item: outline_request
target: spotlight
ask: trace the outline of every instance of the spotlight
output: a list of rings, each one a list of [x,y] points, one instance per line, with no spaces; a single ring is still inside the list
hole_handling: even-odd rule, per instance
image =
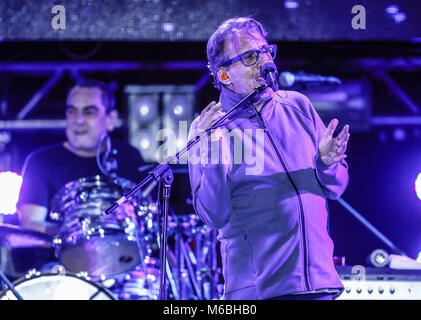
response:
[[[168,32],[173,32],[174,30],[174,24],[172,23],[162,23],[162,27],[163,31]]]
[[[184,109],[182,105],[176,105],[173,110],[174,114],[178,116],[179,116],[183,113]]]
[[[145,137],[141,139],[140,142],[140,147],[145,150],[149,148],[151,144],[150,140],[147,138]]]
[[[135,107],[136,113],[138,120],[142,123],[151,121],[151,120],[157,116],[157,102],[155,97],[151,95],[143,95],[138,98],[135,103]]]
[[[396,13],[393,17],[395,22],[399,24],[400,23],[406,20],[406,14],[402,12],[398,12],[400,13]]]
[[[151,147],[152,143],[152,137],[150,132],[146,130],[139,130],[135,135],[138,142],[137,145],[139,145],[142,150],[147,150]]]
[[[191,108],[192,110],[192,104],[188,95],[184,94],[178,94],[174,95],[169,95],[168,100],[168,105],[170,116],[175,119],[180,120],[185,120],[190,118]]]
[[[390,5],[386,7],[386,11],[389,15],[393,15],[398,13],[399,11],[399,10],[398,6],[394,5]]]
[[[401,141],[400,142],[405,140],[406,138],[406,133],[404,129],[400,128],[396,128],[393,132],[394,139],[397,141]]]
[[[297,9],[299,7],[299,3],[297,1],[289,0],[285,0],[284,5],[285,8],[288,9]]]
[[[417,196],[420,201],[421,199],[421,173],[419,173],[415,181],[415,191]]]
[[[0,172],[0,192],[1,196],[0,201],[0,214],[10,215],[16,213],[16,205],[18,201],[19,197],[20,190],[22,182],[22,177],[16,173],[9,171],[4,172]]]
[[[144,104],[139,107],[139,112],[142,117],[144,117],[148,115],[150,111],[150,107],[148,105]]]
[[[180,150],[186,146],[187,142],[185,139],[181,138],[177,138],[177,142],[176,142],[178,150]]]

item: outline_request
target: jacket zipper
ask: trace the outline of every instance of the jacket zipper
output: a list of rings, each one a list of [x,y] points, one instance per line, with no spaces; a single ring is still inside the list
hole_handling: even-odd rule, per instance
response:
[[[303,241],[304,257],[304,269],[305,283],[308,291],[311,291],[310,280],[309,282],[308,263],[307,250],[306,243],[307,243],[305,230],[304,213],[303,205],[301,197],[298,189],[293,180],[283,159],[277,147],[273,137],[267,125],[260,112],[253,108],[254,112],[257,116],[260,123],[266,133],[273,148],[287,176],[297,195],[298,200],[299,204],[300,214],[300,218],[301,222],[300,226],[303,238],[302,241]]]

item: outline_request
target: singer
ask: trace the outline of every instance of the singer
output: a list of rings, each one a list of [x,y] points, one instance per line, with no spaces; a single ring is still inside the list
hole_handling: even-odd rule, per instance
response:
[[[66,141],[56,144],[43,147],[31,153],[25,160],[23,170],[23,182],[18,205],[21,227],[46,233],[54,236],[58,230],[56,223],[52,222],[48,214],[51,198],[67,183],[80,178],[104,174],[99,170],[96,155],[99,147],[101,154],[105,152],[104,145],[99,146],[100,138],[103,134],[114,130],[118,114],[115,104],[114,93],[109,89],[106,83],[92,79],[81,81],[70,89],[66,101]],[[111,147],[117,151],[114,159],[117,163],[116,174],[132,181],[143,178],[137,168],[145,163],[136,149],[123,141],[112,139]]]
[[[269,87],[253,100],[253,104],[227,122],[222,130],[217,130],[193,152],[200,154],[201,162],[188,162],[194,209],[203,221],[210,227],[218,229],[225,284],[224,299],[333,299],[342,292],[343,286],[333,264],[333,243],[327,232],[327,199],[337,199],[345,191],[348,181],[348,169],[345,152],[349,138],[348,124],[334,137],[338,121],[334,118],[326,128],[307,97],[295,91],[277,91],[276,86],[271,79],[276,79],[274,61],[276,54],[276,46],[266,43],[264,27],[256,20],[245,17],[229,19],[220,25],[207,42],[208,67],[214,79],[215,87],[221,91],[219,102],[211,102],[192,123],[189,134],[191,138],[207,128],[262,83],[269,83]],[[241,141],[243,148],[256,155],[263,166],[263,171],[252,175],[247,169],[252,165],[245,160],[241,163],[209,161],[209,157],[218,154],[219,158],[233,158],[234,147],[232,141],[233,136]],[[246,134],[247,130],[262,130],[265,138],[261,142]]]

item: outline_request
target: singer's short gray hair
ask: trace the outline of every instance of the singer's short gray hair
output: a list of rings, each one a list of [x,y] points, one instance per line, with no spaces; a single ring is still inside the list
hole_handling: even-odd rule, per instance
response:
[[[261,23],[250,17],[238,17],[229,19],[223,22],[212,35],[209,39],[207,45],[207,49],[208,67],[213,78],[214,84],[215,87],[220,90],[222,85],[217,76],[217,72],[223,63],[229,59],[225,51],[225,41],[230,34],[235,45],[239,48],[239,33],[245,31],[249,33],[252,31],[257,31],[264,39],[268,33],[264,29]]]

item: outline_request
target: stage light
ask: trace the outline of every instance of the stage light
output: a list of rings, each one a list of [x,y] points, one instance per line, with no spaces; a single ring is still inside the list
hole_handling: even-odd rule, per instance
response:
[[[297,9],[299,7],[299,3],[296,1],[289,0],[285,0],[284,5],[285,8],[288,9]]]
[[[184,109],[182,105],[178,105],[176,106],[175,106],[173,110],[174,114],[178,116],[182,114],[184,110]]]
[[[406,20],[406,14],[402,12],[398,12],[400,13],[396,13],[393,17],[395,22],[399,24],[400,23]]]
[[[162,27],[163,31],[168,32],[173,32],[174,30],[174,24],[172,23],[162,23]]]
[[[185,147],[187,143],[186,139],[180,138],[181,137],[177,138],[177,143],[176,141],[177,147],[177,149],[180,150]]]
[[[168,156],[166,149],[170,148],[172,156],[177,149],[180,150],[181,146],[185,147],[185,142],[188,132],[189,125],[193,119],[193,110],[195,99],[195,85],[129,85],[124,88],[127,96],[129,114],[128,115],[129,142],[141,152],[142,156],[146,162],[160,162]],[[176,140],[181,138],[182,142]]]
[[[141,116],[146,116],[148,115],[150,111],[150,107],[147,105],[141,105],[139,109],[139,112]]]
[[[8,171],[4,172],[0,172],[0,214],[10,215],[16,213],[16,205],[18,201],[19,197],[20,190],[22,182],[22,177],[16,173]]]
[[[135,136],[138,143],[136,144],[139,145],[141,149],[146,150],[147,150],[151,147],[152,143],[152,137],[150,132],[146,130],[140,130],[135,133]]]
[[[394,139],[397,141],[404,141],[406,138],[406,133],[404,129],[400,128],[396,128],[393,132]]]
[[[151,143],[149,139],[147,138],[142,138],[140,141],[140,147],[143,149],[148,149],[150,147]]]
[[[386,7],[386,11],[389,15],[393,15],[399,12],[399,10],[398,6],[394,5],[390,5]]]
[[[415,181],[415,191],[417,196],[420,201],[421,199],[421,173],[419,173]]]
[[[398,24],[406,20],[406,14],[403,12],[399,12],[399,9],[397,5],[390,5],[386,7],[386,13]]]
[[[142,123],[148,122],[157,116],[158,110],[157,98],[152,95],[143,95],[138,98],[135,102],[135,107],[137,115],[138,120]]]
[[[421,263],[421,250],[419,253],[416,261]]]
[[[178,120],[186,120],[190,118],[191,116],[192,103],[191,98],[189,95],[185,94],[169,94],[168,97],[168,106],[171,117]]]

